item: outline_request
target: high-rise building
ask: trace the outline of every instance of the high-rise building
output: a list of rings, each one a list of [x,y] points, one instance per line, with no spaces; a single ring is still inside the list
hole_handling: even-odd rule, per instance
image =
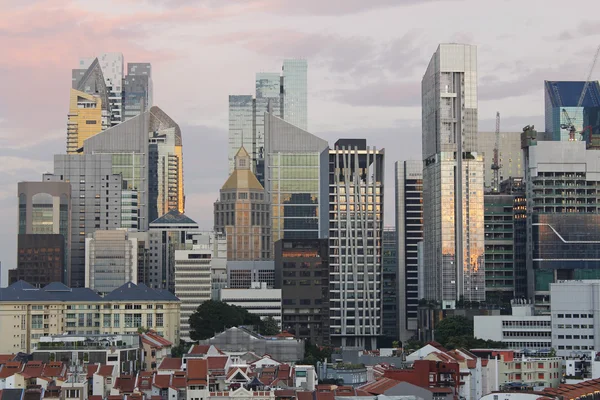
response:
[[[398,340],[399,336],[398,327],[398,288],[399,282],[397,250],[397,236],[395,228],[384,228],[383,232],[382,249],[382,265],[383,269],[382,280],[382,333],[387,345],[392,345],[393,341]]]
[[[126,120],[149,110],[153,105],[153,85],[151,73],[151,63],[127,63],[127,74],[123,81],[123,120]]]
[[[570,137],[569,128],[563,130],[562,126],[573,124],[576,132],[575,140],[589,141],[591,131],[595,135],[600,134],[600,85],[598,81],[590,81],[585,94],[581,107],[577,107],[584,86],[586,81],[544,81],[545,105],[545,140],[568,141]]]
[[[382,335],[382,249],[384,198],[384,151],[368,147],[365,139],[339,139],[329,153],[329,204],[330,302],[330,332],[332,345],[350,347],[376,348],[378,336]]]
[[[35,287],[43,287],[53,282],[63,282],[65,279],[65,273],[66,269],[64,266],[67,259],[65,253],[65,240],[62,234],[19,234],[17,248],[17,268],[9,271],[9,285],[20,280],[26,281]]]
[[[52,184],[62,183],[68,185],[70,182],[70,216],[71,224],[69,250],[67,262],[70,262],[70,272],[68,276],[71,287],[85,287],[85,239],[87,235],[97,230],[116,229],[122,226],[123,211],[122,207],[123,193],[123,178],[121,174],[113,171],[113,157],[109,154],[88,154],[78,155],[54,155],[54,174],[44,174],[43,180]]]
[[[480,301],[485,299],[484,242],[484,183],[483,158],[477,148],[477,55],[475,46],[462,44],[441,44],[432,57],[422,81],[422,122],[423,140],[422,151],[424,163],[423,175],[424,253],[425,276],[426,298],[441,302],[443,308],[454,308],[457,300]]]
[[[527,209],[527,266],[528,298],[534,298],[539,308],[547,307],[550,293],[550,284],[561,280],[600,279],[600,150],[586,149],[586,143],[579,141],[535,141],[535,131],[524,129],[523,136]]]
[[[522,184],[522,178],[513,178],[513,185],[502,185],[503,189],[499,193],[487,194],[484,199],[485,205],[484,217],[485,223],[485,260],[486,282],[486,302],[501,305],[508,305],[513,298],[526,298],[526,278],[527,280],[525,247],[526,241],[526,206],[524,188]]]
[[[410,160],[395,162],[395,188],[397,248],[398,285],[397,290],[398,314],[398,333],[401,341],[405,341],[411,338],[417,329],[418,305],[420,299],[419,288],[420,277],[419,272],[418,246],[423,240],[423,161]]]
[[[88,94],[71,88],[70,95],[70,102],[67,127],[67,154],[76,154],[83,146],[83,141],[107,128],[103,123],[103,108],[102,99],[99,95]]]
[[[101,294],[106,294],[120,287],[126,283],[131,282],[138,283],[138,278],[137,274],[138,270],[138,257],[137,253],[138,247],[137,239],[129,236],[125,230],[98,230],[88,235],[85,241],[85,287],[92,289]]]
[[[282,302],[282,289],[268,288],[266,283],[253,282],[250,288],[239,289],[231,288],[223,288],[220,292],[220,300],[230,305],[240,307],[248,311],[249,313],[257,315],[263,320],[267,318],[273,318],[281,328]]]
[[[524,165],[522,160],[522,156],[520,132],[500,132],[499,137],[499,162],[500,166],[499,173],[500,182],[512,178],[519,177],[523,177],[523,171]],[[483,154],[484,162],[484,188],[486,192],[491,192],[493,184],[493,172],[492,168],[495,143],[495,132],[478,132],[478,152]]]
[[[273,288],[275,285],[275,267],[273,261],[228,261],[226,266],[227,280],[227,287],[237,289],[246,289],[251,288],[253,282],[266,283],[268,288]]]
[[[299,128],[278,117],[267,113],[265,119],[266,142],[265,147],[265,188],[270,198],[272,209],[271,217],[273,226],[272,230],[273,242],[283,239],[326,237],[328,228],[328,209],[322,205],[327,204],[328,186],[327,170],[328,160],[328,145],[326,141]]]
[[[255,98],[251,95],[229,95],[229,145],[228,149],[229,165],[229,174],[233,172],[235,155],[240,147],[245,147],[252,159],[252,169],[261,184],[265,186],[264,182],[266,171],[264,167],[266,133],[265,120],[265,112],[268,112],[287,121],[303,130],[307,129],[307,60],[284,60],[283,73],[261,72],[256,74],[256,87]]]
[[[329,333],[329,262],[328,239],[284,239],[275,243],[275,288],[281,289],[282,301],[282,329],[292,334],[297,338],[308,340],[313,344],[320,345],[330,344]]]
[[[190,341],[189,333],[190,329],[189,318],[202,303],[212,298],[212,269],[225,269],[227,242],[224,236],[210,232],[201,232],[193,231],[187,233],[185,247],[181,249],[175,250],[174,261],[174,285],[175,295],[181,300],[181,310],[180,333],[182,340]]]
[[[271,259],[272,244],[271,235],[270,203],[264,189],[251,170],[251,158],[243,146],[238,152],[235,158],[236,167],[233,172],[220,190],[220,197],[214,205],[214,217],[215,231],[226,234],[227,240],[227,260],[235,261],[246,260],[262,260]]]
[[[184,250],[186,247],[187,232],[197,231],[199,228],[197,223],[185,215],[180,213],[176,210],[171,210],[166,214],[151,222],[149,226],[149,239],[151,244],[154,249],[150,255],[149,278],[150,287],[166,289],[174,293],[175,287],[175,254],[176,250]]]

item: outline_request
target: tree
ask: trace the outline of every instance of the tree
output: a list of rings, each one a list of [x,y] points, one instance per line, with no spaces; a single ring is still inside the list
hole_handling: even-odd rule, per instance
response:
[[[279,334],[280,332],[279,324],[277,322],[271,315],[264,320],[262,321],[262,325],[260,331],[261,334],[267,336],[273,336]]]
[[[180,358],[188,352],[192,344],[188,342],[181,340],[180,341],[179,345],[172,347],[171,352],[171,356],[175,358]]]
[[[323,346],[323,347],[311,344],[308,340],[305,343],[305,354],[304,359],[298,361],[296,364],[303,365],[313,365],[316,367],[317,362],[323,362],[326,360],[331,360],[332,352],[332,348]]]
[[[240,307],[231,305],[218,301],[209,300],[202,303],[193,314],[189,317],[190,331],[190,337],[193,341],[204,340],[212,337],[216,334],[224,331],[229,328],[237,326],[251,326],[259,329],[262,325],[259,315],[249,313],[248,311]]]
[[[438,323],[435,329],[435,340],[444,346],[447,344],[450,339],[464,336],[473,337],[473,322],[464,316],[451,316],[445,318]]]

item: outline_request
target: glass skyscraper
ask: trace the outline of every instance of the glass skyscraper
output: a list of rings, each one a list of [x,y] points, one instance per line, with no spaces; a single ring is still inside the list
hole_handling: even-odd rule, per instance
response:
[[[475,46],[462,44],[440,44],[432,58],[422,81],[422,123],[423,141],[422,150],[424,163],[423,178],[424,184],[423,193],[424,235],[425,295],[428,299],[441,302],[442,308],[454,308],[458,300],[473,301],[485,301],[484,240],[484,187],[483,156],[477,152],[477,55]]]
[[[327,142],[269,113],[265,113],[266,143],[265,174],[265,188],[271,200],[272,206],[271,216],[273,225],[272,233],[273,237],[273,243],[281,239],[317,238],[324,237],[320,233],[327,230],[327,210],[321,206],[327,203]]]
[[[288,60],[284,60],[283,67],[283,118],[292,124],[304,130],[308,130],[307,113],[307,61],[299,59],[292,59]]]

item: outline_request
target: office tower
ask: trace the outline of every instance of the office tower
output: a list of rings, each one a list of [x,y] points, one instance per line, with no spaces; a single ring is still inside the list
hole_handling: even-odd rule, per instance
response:
[[[251,287],[253,282],[266,283],[268,288],[273,288],[275,284],[275,272],[274,261],[228,261],[226,266],[227,278],[227,288],[246,289]]]
[[[574,140],[591,141],[591,130],[595,136],[600,134],[600,85],[598,81],[590,81],[581,105],[577,107],[585,82],[581,81],[544,81],[545,107],[545,140],[560,141],[569,141],[570,135],[568,128],[564,129],[560,126],[573,124],[576,132]]]
[[[126,231],[122,230],[98,230],[88,236],[85,241],[85,287],[92,289],[101,294],[106,294],[116,289],[129,282],[138,283],[138,278],[137,274],[138,268],[137,262],[138,260],[137,252],[138,248],[137,239],[130,237]]]
[[[512,299],[526,297],[526,256],[525,252],[526,236],[526,209],[525,196],[522,178],[513,178],[511,184],[504,184],[499,193],[489,194],[484,195],[485,246],[486,302],[499,305],[508,305]]]
[[[19,239],[18,237],[19,248],[24,250],[22,263],[18,263],[15,276],[30,275],[26,271],[28,263],[27,254],[36,253],[35,245],[40,245],[42,249],[52,249],[56,252],[57,248],[54,244],[57,239],[49,236],[44,239],[21,236],[22,235],[59,235],[63,243],[60,250],[63,258],[60,263],[62,269],[60,273],[60,279],[54,281],[69,283],[71,268],[70,256],[72,224],[71,209],[71,184],[64,182],[42,182],[18,182],[19,209],[18,228]],[[21,254],[19,249],[19,260],[21,259]]]
[[[422,81],[423,180],[424,254],[426,299],[440,301],[443,308],[454,308],[457,300],[474,301],[485,301],[483,201],[483,156],[477,152],[477,58],[475,46],[462,44],[440,44],[432,58]]]
[[[236,155],[235,160],[236,166],[233,172],[220,190],[220,198],[214,205],[214,215],[215,231],[226,234],[227,240],[227,259],[232,261],[249,260],[262,260],[271,259],[271,233],[270,204],[262,186],[256,178],[251,169],[251,158],[243,146]]]
[[[399,338],[398,323],[398,286],[399,282],[397,250],[397,234],[395,228],[384,228],[383,232],[382,249],[382,268],[383,272],[382,277],[382,334],[389,345]]]
[[[423,161],[409,160],[407,161],[396,161],[395,166],[395,197],[396,215],[398,283],[397,293],[398,301],[398,333],[401,341],[405,341],[411,338],[417,330],[418,302],[423,297],[419,295],[419,282],[424,281],[419,274],[418,246],[423,240]]]
[[[283,239],[275,243],[275,288],[281,289],[282,303],[282,329],[292,334],[297,338],[308,340],[313,344],[320,345],[326,345],[330,344],[329,331],[329,252],[327,239]]]
[[[284,60],[283,67],[283,118],[293,125],[298,127],[303,130],[308,130],[307,115],[307,61],[299,59],[290,59]]]
[[[382,335],[382,254],[384,179],[384,151],[367,146],[365,139],[339,139],[329,153],[329,238],[330,260],[330,331],[332,344],[336,346],[349,347],[354,346],[375,349],[378,336]]]
[[[127,63],[127,74],[123,80],[123,121],[149,110],[153,105],[153,85],[151,73],[151,63]]]
[[[9,285],[20,280],[26,281],[35,287],[43,287],[53,282],[63,282],[66,274],[65,261],[66,263],[65,240],[62,234],[19,234],[17,248],[17,268],[9,271]]]
[[[522,154],[520,138],[520,132],[500,132],[499,139],[499,159],[500,167],[499,172],[500,182],[515,177],[523,177],[523,167]],[[495,132],[478,132],[478,152],[482,153],[484,161],[484,189],[486,193],[492,191],[493,171],[491,167],[493,163],[493,152],[495,145]]]
[[[181,302],[180,336],[183,340],[190,341],[189,332],[189,318],[202,303],[212,298],[212,269],[225,269],[227,245],[226,238],[213,232],[187,232],[186,237],[185,249],[179,249],[174,251],[174,292]]]
[[[107,127],[103,122],[103,117],[102,100],[100,96],[89,94],[73,89],[70,90],[70,102],[67,127],[67,154],[76,154],[83,146],[83,141],[100,132]]]
[[[153,288],[157,288],[166,289],[174,293],[175,287],[175,251],[185,249],[187,232],[199,230],[198,224],[188,217],[180,213],[176,210],[171,210],[166,214],[155,220],[149,224],[149,239],[154,251],[151,251],[149,273],[150,273],[149,286]]]
[[[264,166],[266,131],[264,119],[266,111],[287,121],[303,130],[307,128],[307,60],[284,60],[283,73],[261,72],[256,74],[255,85],[256,89],[255,96],[249,95],[229,95],[229,145],[228,149],[229,167],[229,174],[233,172],[235,155],[240,147],[245,147],[252,159],[252,169],[260,183],[265,187],[264,176],[266,172]]]
[[[150,256],[152,252],[150,244],[149,233],[148,231],[144,232],[127,231],[128,238],[137,240],[137,283],[142,283],[147,286],[149,286],[150,276]]]
[[[523,138],[527,208],[527,265],[528,298],[534,298],[539,308],[547,307],[550,290],[550,284],[561,280],[600,279],[600,178],[600,150],[586,149],[586,143],[579,141],[536,141],[536,131],[527,126],[523,133]]]
[[[327,237],[328,211],[323,205],[328,204],[327,199],[328,188],[327,184],[328,146],[327,142],[273,115],[266,113],[265,118],[266,141],[265,146],[265,189],[270,198],[272,209],[271,217],[273,226],[272,233],[273,242],[282,239]]]
[[[155,106],[141,115],[148,119],[149,145],[149,200],[150,204],[149,213],[149,221],[152,221],[172,210],[177,210],[183,214],[185,210],[185,199],[183,177],[183,152],[181,131],[178,124],[174,121],[163,111]]]
[[[85,281],[85,239],[87,235],[99,229],[103,230],[120,228],[122,224],[123,212],[122,208],[123,186],[123,179],[121,173],[113,171],[113,157],[109,154],[85,154],[81,155],[54,155],[54,174],[45,174],[43,178],[45,182],[56,184],[63,182],[70,185],[71,190],[70,203],[71,223],[69,255],[67,260],[70,261],[70,287],[84,287]],[[128,216],[130,211],[126,211]]]
[[[244,289],[239,289],[227,288],[221,289],[220,296],[220,300],[230,305],[240,307],[246,310],[251,314],[257,315],[263,320],[269,318],[273,318],[281,328],[282,302],[282,289],[268,288],[266,283],[253,282],[250,288]]]

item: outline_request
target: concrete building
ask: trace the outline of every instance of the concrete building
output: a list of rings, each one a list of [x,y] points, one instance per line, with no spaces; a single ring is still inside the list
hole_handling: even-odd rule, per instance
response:
[[[229,288],[221,289],[220,296],[220,300],[230,305],[238,306],[245,309],[252,314],[258,315],[263,319],[270,317],[274,318],[281,327],[282,305],[282,289],[269,289],[265,283],[254,282],[249,289],[231,289]]]
[[[153,249],[150,253],[150,264],[149,269],[150,273],[149,286],[153,288],[161,288],[174,292],[175,288],[175,251],[185,249],[186,239],[187,232],[196,231],[199,229],[198,224],[191,219],[175,210],[171,210],[166,214],[151,222],[149,228],[149,237],[150,245]]]
[[[153,106],[153,84],[151,70],[151,63],[127,63],[127,74],[123,81],[123,121],[147,111]]]
[[[174,282],[175,294],[181,301],[180,335],[182,340],[190,341],[189,332],[189,318],[203,302],[211,299],[213,285],[212,278],[214,269],[224,270],[226,263],[226,252],[227,244],[225,236],[212,232],[202,232],[192,231],[186,233],[186,240],[184,248],[175,250],[174,266]]]
[[[327,237],[328,221],[327,199],[328,191],[327,169],[328,161],[328,142],[271,114],[265,114],[265,174],[264,187],[270,198],[272,209],[271,216],[273,226],[272,230],[273,242],[281,239],[314,238]]]
[[[387,345],[391,346],[393,342],[399,339],[398,322],[399,311],[397,291],[400,284],[398,275],[397,236],[396,229],[387,227],[383,229],[382,244],[382,289],[383,293],[382,298],[382,333]]]
[[[395,165],[395,202],[396,210],[397,256],[398,277],[397,281],[398,333],[401,341],[409,340],[417,329],[417,318],[418,302],[423,296],[419,294],[419,282],[424,283],[424,279],[419,280],[418,246],[423,239],[423,161],[410,160],[408,161],[397,161]]]
[[[266,147],[266,134],[265,111],[287,121],[302,130],[307,131],[307,60],[296,60],[290,59],[283,62],[282,73],[262,72],[256,74],[255,85],[256,89],[255,96],[249,95],[229,95],[229,174],[234,171],[234,158],[239,148],[245,147],[251,157],[252,170],[261,184],[265,187],[265,175],[267,171],[265,167]]]
[[[330,332],[332,345],[344,347],[353,346],[375,349],[377,339],[382,333],[382,249],[384,198],[384,149],[378,150],[373,147],[368,147],[365,139],[339,139],[329,153],[329,217],[330,287]]]
[[[26,282],[20,281],[6,288],[0,289],[0,336],[5,339],[0,344],[0,353],[7,354],[22,352],[28,353],[35,348],[41,337],[54,335],[137,334],[139,328],[144,327],[151,329],[173,343],[179,343],[180,302],[175,296],[165,290],[154,290],[142,284],[136,285],[130,282],[102,297],[88,288],[70,288],[60,283],[53,283],[42,288],[35,288]]]
[[[600,280],[582,280],[578,281],[562,281],[550,284],[550,292],[552,319],[552,346],[556,351],[558,356],[565,357],[571,355],[587,354],[589,350],[596,352],[600,350],[600,339],[597,330],[600,325]]]
[[[308,340],[315,345],[325,345],[329,343],[329,255],[327,239],[284,239],[275,243],[275,288],[282,290],[282,329],[292,334],[298,338]]]
[[[18,248],[23,250],[23,255],[19,249],[17,270],[12,274],[17,280],[27,276],[36,275],[36,273],[30,274],[27,266],[36,267],[28,261],[34,261],[27,254],[35,256],[37,244],[45,249],[61,249],[62,260],[50,260],[48,251],[44,256],[48,262],[52,262],[53,267],[47,263],[45,267],[50,269],[44,272],[38,271],[42,275],[50,271],[55,271],[58,261],[60,270],[59,274],[51,273],[53,280],[37,279],[31,284],[45,284],[55,281],[68,282],[70,278],[70,261],[69,252],[71,245],[71,185],[66,182],[18,182],[19,211],[18,224],[19,243]],[[57,247],[56,239],[49,236],[59,235],[63,243]],[[29,237],[31,235],[39,235],[44,234],[45,239]],[[56,252],[51,258],[56,258]]]
[[[220,198],[214,203],[214,215],[215,231],[226,234],[227,242],[227,260],[233,261],[252,260],[267,260],[272,258],[270,203],[264,189],[251,170],[251,158],[243,146],[235,156],[235,169],[220,190]]]
[[[137,239],[129,236],[127,232],[123,230],[99,230],[87,236],[85,243],[85,287],[92,289],[101,294],[105,294],[113,291],[128,282],[138,282],[138,246]]]
[[[524,300],[516,300],[512,302],[512,315],[474,316],[474,336],[481,339],[501,342],[505,343],[508,349],[519,351],[526,349],[543,353],[549,352],[552,345],[553,328],[552,327],[552,319],[550,315],[535,315],[534,310],[534,305]]]
[[[275,268],[274,261],[228,261],[226,266],[227,280],[227,288],[236,289],[249,289],[253,282],[266,283],[268,289],[275,288]]]
[[[536,132],[531,129],[524,129],[523,136],[524,157],[526,166],[527,232],[527,266],[528,298],[535,298],[537,306],[546,310],[549,305],[550,283],[563,280],[600,279],[600,201],[600,150],[586,149],[586,143],[581,141],[536,141]]]
[[[467,301],[485,301],[484,226],[484,162],[477,144],[477,123],[478,119],[477,98],[477,55],[475,46],[463,44],[441,44],[432,57],[422,81],[423,168],[424,263],[426,288],[426,298],[441,302],[443,308],[453,308],[461,298]]]
[[[44,174],[43,181],[53,184],[70,184],[71,192],[70,200],[71,222],[69,258],[71,271],[68,277],[72,287],[85,287],[85,239],[87,235],[97,230],[117,229],[122,226],[123,179],[121,174],[113,172],[113,160],[110,154],[90,154],[74,155],[54,155],[54,174]]]
[[[17,268],[9,271],[9,284],[22,280],[28,281],[35,287],[42,287],[52,282],[63,282],[65,275],[65,241],[63,235],[57,234],[19,234],[17,245]]]
[[[67,129],[67,154],[76,154],[78,150],[82,148],[85,140],[107,128],[108,128],[108,122],[107,113],[103,105],[101,96],[97,94],[89,94],[75,89],[71,89],[70,96]]]
[[[600,85],[598,81],[590,81],[583,99],[581,107],[577,107],[584,86],[586,81],[544,81],[545,113],[545,140],[560,141],[570,141],[569,130],[562,127],[573,123],[576,133],[574,140],[590,142],[590,130],[595,135],[600,134]]]
[[[500,166],[499,173],[500,182],[507,179],[517,177],[523,177],[524,170],[523,155],[521,148],[521,143],[520,132],[500,132],[499,137],[499,162]],[[486,193],[492,191],[493,173],[492,169],[494,149],[496,140],[495,136],[495,132],[479,132],[477,140],[479,152],[483,153],[484,167],[484,189]]]

